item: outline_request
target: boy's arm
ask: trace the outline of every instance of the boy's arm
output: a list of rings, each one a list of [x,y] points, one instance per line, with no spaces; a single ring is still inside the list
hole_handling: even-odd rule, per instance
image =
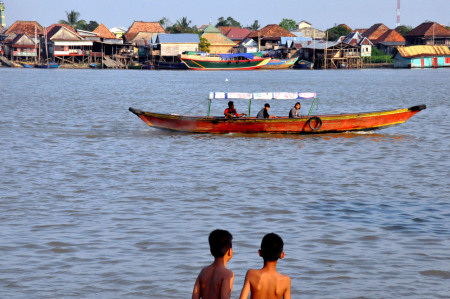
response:
[[[246,275],[243,287],[240,295],[240,299],[247,299],[249,295],[250,291],[249,270],[248,270]]]
[[[200,285],[199,276],[196,280],[194,287],[193,293],[192,295],[192,299],[200,299]]]
[[[224,279],[222,283],[221,290],[221,294],[220,298],[230,299],[232,291],[233,287],[234,278],[234,274],[231,270],[230,272]]]

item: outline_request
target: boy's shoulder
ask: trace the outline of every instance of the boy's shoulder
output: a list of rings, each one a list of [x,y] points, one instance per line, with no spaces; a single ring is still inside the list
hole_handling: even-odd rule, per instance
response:
[[[211,265],[205,266],[200,272],[199,276],[202,277],[208,277],[212,275],[213,273],[218,274],[223,277],[230,277],[234,276],[234,275],[233,271],[225,267],[217,267],[216,265],[212,264]]]

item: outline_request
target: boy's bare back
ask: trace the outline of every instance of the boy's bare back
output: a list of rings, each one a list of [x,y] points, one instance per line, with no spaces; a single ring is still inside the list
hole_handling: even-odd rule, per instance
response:
[[[250,299],[290,299],[290,289],[291,283],[290,278],[286,275],[280,274],[274,269],[268,269],[264,268],[259,270],[251,269],[247,272],[244,285],[241,294],[240,299],[247,299],[249,292],[251,295]]]
[[[199,275],[195,284],[192,299],[198,299],[200,298],[205,299],[213,299],[230,298],[231,295],[234,277],[234,273],[222,265],[217,265],[214,263],[209,266],[203,268]]]

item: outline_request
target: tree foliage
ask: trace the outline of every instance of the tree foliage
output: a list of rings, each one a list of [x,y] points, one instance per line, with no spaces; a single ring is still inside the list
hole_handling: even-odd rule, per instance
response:
[[[353,32],[346,27],[342,26],[336,26],[326,30],[326,31],[328,34],[328,41],[336,41],[339,37],[349,35],[347,34]]]
[[[259,21],[257,20],[255,20],[253,24],[249,26],[245,27],[248,29],[253,30],[258,30],[260,27]]]
[[[216,25],[216,27],[222,26],[229,27],[237,27],[241,28],[241,26],[240,22],[237,21],[231,17],[228,17],[226,20],[224,17],[220,17],[219,19],[218,17],[218,22]]]
[[[166,30],[167,28],[172,26],[172,22],[169,19],[165,17],[164,17],[160,20],[159,21],[159,22],[164,29]]]
[[[200,38],[199,49],[200,51],[209,53],[210,51],[209,47],[212,45],[206,40],[208,39],[201,37]]]
[[[60,20],[59,23],[62,24],[66,24],[70,26],[75,29],[85,30],[88,31],[92,31],[96,29],[99,25],[96,21],[92,21],[92,20],[88,23],[84,20],[80,19],[80,13],[74,10],[72,10],[69,12],[66,11],[66,14],[67,20]]]
[[[175,24],[171,26],[166,27],[166,30],[172,33],[193,33],[197,31],[197,28],[195,27],[196,26],[192,27],[189,25],[193,22],[192,21],[187,19],[187,17],[183,17],[179,20],[177,20]]]
[[[289,31],[295,30],[296,28],[296,24],[295,20],[289,19],[287,19],[283,18],[279,25],[280,26]]]
[[[80,13],[74,10],[72,10],[69,12],[65,11],[67,20],[60,20],[59,23],[62,24],[66,24],[70,26],[75,29],[77,29],[80,24],[82,26],[86,24],[86,21],[82,20],[80,20]]]
[[[403,36],[404,36],[413,29],[411,26],[408,26],[402,25],[395,28],[395,32],[396,31]]]

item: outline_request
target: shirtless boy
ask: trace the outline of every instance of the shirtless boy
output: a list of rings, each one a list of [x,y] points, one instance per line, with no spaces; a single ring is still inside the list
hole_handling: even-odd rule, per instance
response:
[[[276,233],[271,233],[264,236],[261,245],[261,249],[258,251],[260,256],[264,258],[264,265],[262,269],[251,269],[247,272],[243,288],[239,299],[247,299],[250,292],[251,294],[251,299],[291,299],[290,291],[291,283],[289,276],[280,274],[276,271],[276,267],[278,259],[282,259],[285,255],[283,251],[283,240]]]
[[[210,265],[203,268],[197,278],[192,295],[192,299],[229,299],[231,295],[234,278],[234,273],[230,270],[226,268],[227,262],[231,259],[233,254],[232,245],[232,235],[227,231],[218,229],[211,232],[209,236],[210,251],[214,258],[214,262]]]

